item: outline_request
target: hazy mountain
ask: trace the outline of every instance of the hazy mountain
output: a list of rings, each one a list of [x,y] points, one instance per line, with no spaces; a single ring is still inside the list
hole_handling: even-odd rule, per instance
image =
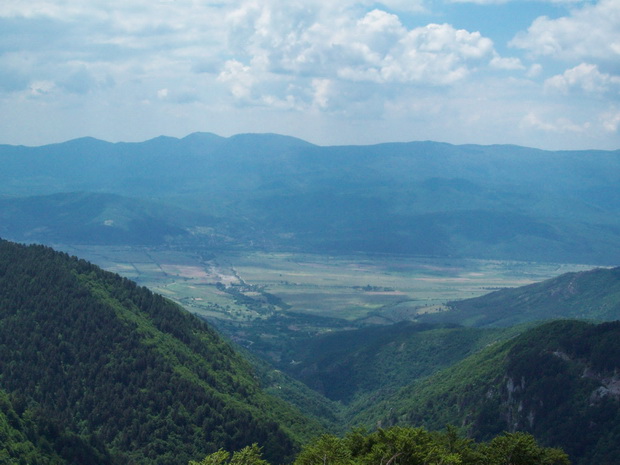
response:
[[[524,322],[564,318],[575,318],[591,320],[608,321],[620,319],[620,267],[610,269],[597,269],[583,272],[567,273],[555,278],[526,286],[496,291],[476,298],[452,302],[448,304],[448,311],[422,317],[424,321],[446,322],[476,326],[509,326]]]
[[[156,199],[217,218],[226,235],[237,245],[325,252],[376,252],[610,264],[620,262],[620,151],[551,152],[512,146],[460,146],[431,142],[394,143],[369,146],[318,147],[298,139],[276,135],[238,135],[227,139],[210,134],[193,134],[182,139],[162,137],[141,143],[110,143],[87,138],[41,147],[0,146],[0,193],[11,198],[65,192],[113,193],[138,199]]]
[[[222,448],[239,448],[255,442],[260,443],[269,459],[279,463],[291,458],[301,439],[321,431],[319,424],[301,415],[298,410],[262,391],[255,372],[245,360],[205,324],[176,305],[128,280],[104,271],[86,262],[41,246],[22,246],[2,240],[0,246],[0,407],[9,424],[3,430],[34,455],[43,450],[50,457],[63,457],[66,463],[112,463],[155,464],[186,463]],[[0,414],[0,432],[4,420]]]
[[[161,203],[124,197],[113,194],[89,193],[61,193],[48,195],[17,198],[0,198],[0,236],[24,242],[87,244],[108,245],[112,244],[135,245],[159,244],[185,238],[189,235],[189,228],[196,226],[209,226],[215,223],[213,219],[206,216]]]
[[[448,424],[459,425],[477,439],[489,438],[503,431],[529,431],[544,445],[564,448],[569,453],[575,464],[616,464],[620,458],[620,402],[618,372],[620,368],[620,322],[596,325],[575,321],[558,321],[541,325],[505,342],[495,344],[451,367],[406,388],[387,401],[379,403],[359,419],[366,421],[379,421],[385,426],[392,423],[422,425],[431,428],[441,428]]]

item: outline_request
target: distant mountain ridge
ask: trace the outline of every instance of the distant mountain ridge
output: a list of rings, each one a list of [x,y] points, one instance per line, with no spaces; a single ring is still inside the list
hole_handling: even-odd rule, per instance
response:
[[[203,215],[184,211],[180,208],[156,202],[128,198],[114,194],[84,193],[61,193],[42,196],[11,198],[0,198],[0,236],[7,237],[23,242],[69,242],[73,244],[94,243],[105,245],[149,245],[165,243],[173,237],[188,235],[187,226],[195,224],[207,225],[212,220]]]
[[[342,146],[322,147],[294,138],[273,134],[245,134],[225,138],[207,133],[195,133],[181,139],[161,137],[140,143],[112,143],[86,138],[42,147],[0,146],[0,196],[10,199],[72,192],[113,194],[136,199],[162,202],[217,219],[226,236],[237,246],[310,251],[322,253],[388,253],[589,263],[612,265],[620,262],[620,151],[573,151],[552,152],[515,146],[452,145],[434,142],[388,143],[369,146]],[[19,221],[19,216],[6,217],[8,222]]]

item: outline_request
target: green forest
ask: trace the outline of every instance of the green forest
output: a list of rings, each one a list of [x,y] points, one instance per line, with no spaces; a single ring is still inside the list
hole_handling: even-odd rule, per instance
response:
[[[39,448],[52,462],[57,456],[71,463],[180,463],[223,447],[238,448],[256,441],[263,446],[266,457],[276,462],[284,462],[291,459],[301,440],[320,430],[319,426],[285,403],[263,392],[250,365],[207,325],[169,301],[117,275],[105,272],[93,265],[42,246],[23,246],[3,241],[0,245],[0,381],[7,418],[8,437],[15,437],[17,450]],[[22,457],[20,453],[7,446],[6,453],[13,457]],[[86,462],[76,457],[90,457]]]
[[[27,246],[0,240],[0,464],[101,464],[105,465],[198,464],[387,464],[574,465],[614,464],[620,456],[620,402],[618,394],[620,363],[620,324],[562,320],[503,328],[468,328],[451,324],[407,323],[336,332],[310,340],[298,339],[286,347],[287,356],[299,362],[275,367],[228,341],[202,320],[167,299],[88,262],[41,245]],[[590,303],[595,300],[585,287],[582,294]],[[615,280],[609,278],[608,288],[614,290]],[[605,277],[618,275],[613,269]]]

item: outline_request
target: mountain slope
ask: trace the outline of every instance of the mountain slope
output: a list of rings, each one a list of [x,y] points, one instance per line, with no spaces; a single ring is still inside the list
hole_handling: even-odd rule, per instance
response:
[[[208,226],[213,224],[213,219],[175,207],[157,202],[134,199],[111,194],[89,193],[59,193],[51,195],[0,199],[0,234],[13,240],[27,242],[112,245],[154,245],[188,238],[190,226]]]
[[[286,360],[280,365],[282,369],[330,399],[348,404],[357,399],[358,409],[370,398],[375,399],[419,379],[459,361],[493,341],[505,337],[501,331],[419,324],[408,322],[403,322],[393,325],[369,327],[356,330],[339,331],[292,343],[286,351]]]
[[[88,443],[91,439],[104,444],[114,463],[184,463],[221,447],[236,448],[256,442],[261,444],[270,460],[280,462],[290,458],[301,438],[321,429],[285,403],[263,393],[249,365],[212,330],[203,323],[167,300],[116,275],[103,271],[91,264],[41,246],[23,246],[3,241],[0,245],[0,387],[20,403],[38,410],[56,428],[70,432]]]
[[[620,453],[620,395],[618,373],[620,366],[620,322],[596,325],[575,321],[557,321],[538,326],[508,341],[496,344],[425,380],[407,387],[387,401],[379,404],[357,420],[364,421],[379,421],[384,425],[392,423],[419,425],[437,429],[449,424],[460,425],[477,439],[487,439],[506,430],[531,432],[542,444],[562,448],[568,452],[576,465],[618,463]]]
[[[26,463],[30,465],[56,465],[92,463],[103,465],[111,464],[112,460],[102,444],[93,437],[83,437],[59,427],[55,424],[40,410],[20,403],[15,405],[8,394],[0,390],[0,462],[4,465],[16,465]]]
[[[564,274],[558,277],[526,286],[496,291],[476,298],[448,303],[448,311],[422,317],[424,321],[446,322],[483,327],[508,326],[524,322],[562,318],[577,318],[604,321],[620,320],[620,268],[611,268]]]

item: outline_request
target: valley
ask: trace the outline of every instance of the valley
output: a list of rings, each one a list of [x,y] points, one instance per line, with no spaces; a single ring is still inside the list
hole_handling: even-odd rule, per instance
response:
[[[445,303],[481,296],[494,290],[522,286],[574,271],[590,270],[591,265],[468,259],[365,254],[338,256],[305,253],[245,252],[238,251],[204,252],[164,248],[117,246],[65,246],[55,248],[88,260],[109,271],[115,272],[175,301],[191,312],[213,323],[235,341],[274,361],[280,362],[280,353],[291,341],[337,330],[392,324],[401,321],[416,321],[420,316],[446,311]]]
[[[506,430],[535,432],[545,446],[566,448],[577,465],[601,464],[600,456],[618,457],[620,398],[615,390],[619,359],[617,325],[599,324],[620,319],[620,268],[614,268],[620,261],[620,152],[552,152],[513,146],[476,146],[420,142],[325,148],[285,136],[244,134],[227,138],[197,132],[182,139],[160,138],[133,144],[114,144],[87,138],[44,147],[0,146],[0,231],[6,299],[0,292],[0,331],[15,342],[1,345],[0,402],[6,389],[5,413],[14,418],[11,435],[24,436],[36,449],[50,429],[42,422],[39,430],[28,430],[29,401],[41,407],[37,422],[49,411],[60,432],[47,449],[62,457],[81,448],[85,457],[108,454],[112,464],[143,455],[136,463],[168,465],[178,452],[185,460],[258,442],[273,463],[289,461],[317,433],[347,434],[350,428],[421,427],[435,431],[452,423],[462,437],[486,441]],[[587,440],[579,442],[562,425],[590,424]],[[89,408],[104,397],[116,409],[112,415],[107,407]],[[558,381],[572,391],[557,402]],[[42,387],[34,370],[47,370]],[[78,435],[74,447],[63,447],[72,435]],[[595,444],[606,429],[608,444]],[[27,399],[16,394],[27,387]],[[530,409],[521,415],[520,401]],[[133,399],[122,405],[113,399]]]
[[[571,271],[537,283],[505,288],[569,268],[565,265],[393,257],[322,257],[306,254],[232,253],[182,257],[172,250],[130,247],[89,250],[109,266],[148,277],[160,287],[195,289],[179,299],[198,299],[203,285],[222,298],[219,319],[209,318],[232,339],[251,349],[235,348],[197,318],[147,288],[76,257],[42,246],[25,246],[1,241],[0,289],[2,374],[0,425],[11,438],[10,457],[19,457],[16,440],[27,446],[29,456],[54,456],[71,463],[72,454],[80,454],[92,463],[122,463],[167,464],[179,453],[184,461],[225,447],[234,450],[258,440],[271,463],[287,461],[318,434],[359,434],[375,430],[381,435],[418,425],[437,437],[446,425],[456,425],[450,434],[489,444],[505,432],[529,431],[547,447],[563,447],[578,465],[601,463],[599,457],[616,457],[620,406],[616,390],[618,363],[618,322],[597,324],[567,320],[496,328],[427,323],[423,317],[463,311],[453,307],[463,302],[467,317],[487,310],[489,297],[496,306],[520,315],[528,301],[543,310],[559,299],[595,312],[602,306],[618,314],[617,297],[620,268]],[[370,318],[378,311],[329,313],[309,303],[307,296],[286,302],[280,287],[294,282],[321,297],[340,290],[339,299],[362,305],[350,295],[368,293],[390,308],[392,298],[426,297],[413,321],[393,323]],[[446,302],[445,313],[418,312],[458,294],[481,296]],[[34,431],[27,426],[32,417],[26,405],[37,405]],[[588,433],[576,436],[570,432],[589,421]],[[503,288],[486,294],[490,286]]]

